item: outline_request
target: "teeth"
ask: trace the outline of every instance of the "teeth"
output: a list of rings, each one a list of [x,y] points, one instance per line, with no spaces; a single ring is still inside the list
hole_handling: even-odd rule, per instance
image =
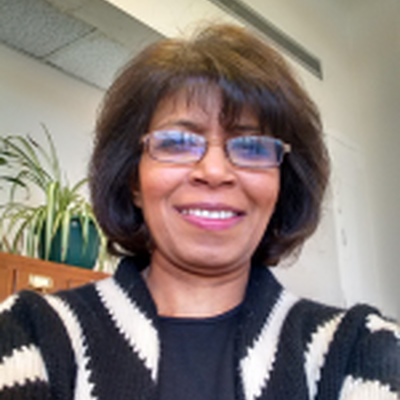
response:
[[[182,214],[188,215],[192,215],[197,217],[209,219],[228,219],[233,217],[237,214],[235,212],[222,210],[220,211],[216,211],[200,209],[184,209],[186,210],[182,210]]]

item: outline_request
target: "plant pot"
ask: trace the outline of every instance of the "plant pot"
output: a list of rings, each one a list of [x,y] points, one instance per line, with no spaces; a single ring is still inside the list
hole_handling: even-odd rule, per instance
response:
[[[88,269],[92,269],[95,265],[98,256],[100,244],[100,239],[96,229],[94,223],[90,221],[88,232],[87,242],[85,243],[79,218],[72,218],[71,220],[69,237],[68,242],[69,243],[66,256],[62,261],[61,234],[60,230],[57,231],[52,241],[48,260],[51,261],[72,265]],[[39,257],[45,260],[45,231],[43,228],[41,235],[41,239],[39,245]]]

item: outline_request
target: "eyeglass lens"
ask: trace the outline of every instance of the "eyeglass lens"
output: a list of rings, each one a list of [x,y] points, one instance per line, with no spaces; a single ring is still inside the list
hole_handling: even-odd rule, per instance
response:
[[[159,131],[153,132],[150,136],[150,140],[149,147],[151,155],[155,158],[161,161],[170,162],[188,163],[200,160],[205,152],[206,146],[206,141],[204,137],[200,135],[187,132],[169,130],[171,131]]]
[[[204,136],[195,133],[172,130],[152,132],[148,138],[149,153],[154,158],[163,162],[186,163],[196,162],[200,160],[206,152],[207,142]],[[226,140],[225,146],[228,157],[233,164],[240,166],[254,168],[268,168],[278,166],[282,159],[284,151],[284,144],[278,139],[266,136],[240,136]]]

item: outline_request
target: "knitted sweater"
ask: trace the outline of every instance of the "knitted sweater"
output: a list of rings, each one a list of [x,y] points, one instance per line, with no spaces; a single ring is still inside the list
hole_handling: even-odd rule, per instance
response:
[[[162,356],[158,329],[159,323],[155,305],[138,270],[143,267],[137,260],[128,258],[123,260],[114,276],[74,290],[43,296],[30,292],[22,292],[11,297],[0,305],[0,399],[16,399],[153,400],[157,399],[158,367]],[[235,342],[236,378],[236,399],[323,400],[391,400],[400,399],[400,327],[382,317],[375,309],[367,306],[357,306],[345,311],[295,297],[280,286],[266,267],[253,267],[238,323]]]

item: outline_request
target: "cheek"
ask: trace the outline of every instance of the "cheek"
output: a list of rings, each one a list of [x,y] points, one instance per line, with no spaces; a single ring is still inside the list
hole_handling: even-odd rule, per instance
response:
[[[251,179],[249,178],[245,181],[249,183],[247,185],[247,191],[255,204],[257,206],[262,209],[262,211],[268,213],[266,214],[271,214],[275,208],[276,203],[279,195],[280,185],[280,177],[279,170],[272,170],[270,171],[264,172],[259,175],[253,175]]]
[[[157,166],[150,160],[144,158],[139,166],[140,189],[134,197],[143,209],[156,207],[161,201],[168,201],[168,199],[184,178],[182,172],[176,169],[163,166]],[[154,208],[148,212],[158,212]]]
[[[274,210],[279,196],[280,190],[280,182],[279,177],[277,178],[271,186],[271,190],[269,192],[269,203]]]

